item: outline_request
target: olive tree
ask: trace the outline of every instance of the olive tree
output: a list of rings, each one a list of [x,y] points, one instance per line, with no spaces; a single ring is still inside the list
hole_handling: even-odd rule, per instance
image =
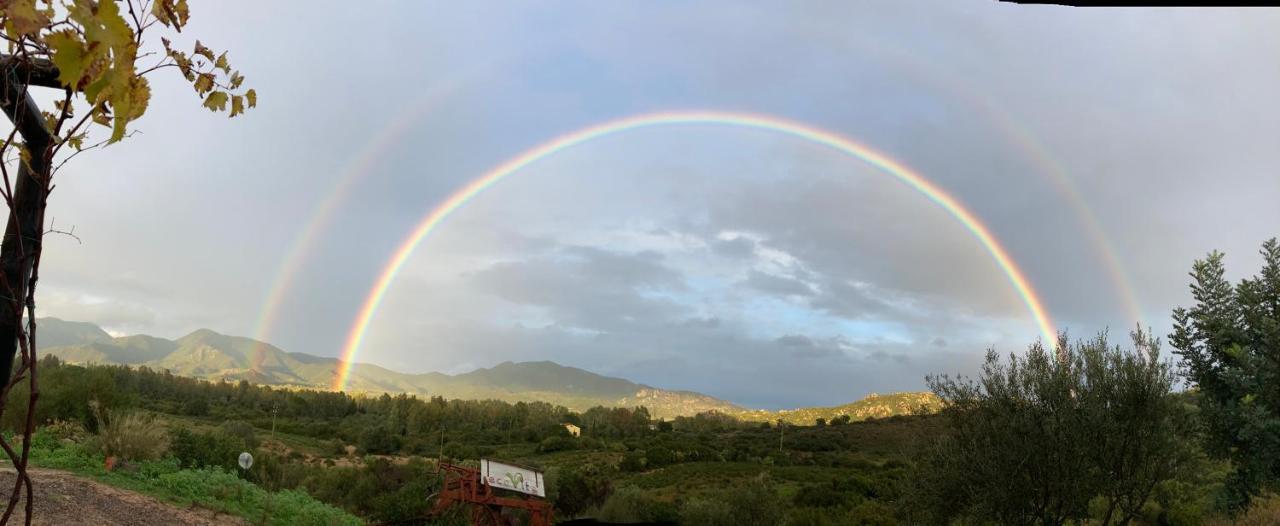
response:
[[[926,521],[945,523],[957,520],[982,523],[1059,525],[1091,517],[1090,504],[1101,502],[1101,510],[1092,515],[1102,525],[1131,523],[1161,481],[1172,479],[1192,455],[1185,443],[1192,423],[1173,387],[1175,378],[1171,365],[1159,359],[1159,341],[1140,328],[1132,334],[1134,349],[1126,351],[1109,345],[1105,332],[1093,339],[1071,344],[1063,333],[1051,353],[1038,341],[1022,356],[1011,354],[1006,363],[990,350],[977,380],[940,376],[928,377],[929,386],[944,402],[945,433],[930,445],[916,469],[914,503]]]

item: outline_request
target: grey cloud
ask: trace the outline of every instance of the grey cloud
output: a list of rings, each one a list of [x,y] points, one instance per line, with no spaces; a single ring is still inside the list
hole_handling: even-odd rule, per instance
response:
[[[813,340],[806,336],[802,335],[784,335],[776,339],[775,342],[784,347],[813,347],[814,343]]]
[[[713,251],[717,254],[728,257],[743,259],[753,257],[756,247],[754,242],[748,238],[744,237],[735,237],[730,239],[723,239],[715,238],[711,240],[710,245]]]
[[[478,289],[512,302],[546,308],[558,322],[593,330],[618,330],[623,326],[673,319],[682,315],[687,308],[668,300],[647,296],[647,292],[677,291],[685,288],[681,273],[662,264],[662,255],[650,252],[634,253],[619,253],[591,247],[570,247],[550,254],[523,260],[496,263],[471,275],[469,282]]]
[[[681,326],[685,327],[707,329],[713,329],[721,327],[721,320],[717,317],[710,317],[708,318],[690,318],[681,322]]]
[[[807,283],[794,278],[761,272],[753,269],[749,273],[747,278],[741,282],[742,286],[766,293],[781,296],[812,296],[814,292]]]

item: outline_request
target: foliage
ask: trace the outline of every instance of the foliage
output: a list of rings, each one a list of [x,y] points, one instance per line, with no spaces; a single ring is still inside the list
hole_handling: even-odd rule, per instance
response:
[[[316,500],[303,492],[291,490],[270,492],[221,468],[184,469],[173,459],[140,461],[135,471],[104,471],[102,455],[73,444],[65,444],[41,431],[32,440],[32,460],[38,466],[68,470],[82,475],[91,476],[110,484],[145,493],[179,505],[196,505],[242,517],[251,522],[278,525],[306,524],[319,525],[355,525],[361,523],[357,518]]]
[[[680,509],[680,524],[695,524],[709,526],[735,526],[740,523],[735,522],[733,511],[728,503],[718,500],[702,498],[689,499]]]
[[[1173,312],[1174,329],[1169,339],[1180,356],[1184,374],[1197,391],[1202,421],[1207,431],[1207,450],[1217,457],[1230,459],[1234,467],[1227,480],[1223,503],[1232,510],[1241,510],[1265,487],[1280,478],[1280,299],[1280,243],[1274,237],[1262,245],[1263,266],[1260,273],[1233,286],[1226,280],[1222,253],[1215,251],[1193,264],[1191,291],[1196,304],[1189,309],[1179,308]]]
[[[1253,499],[1250,506],[1244,510],[1236,517],[1229,520],[1225,518],[1216,519],[1207,523],[1211,526],[1224,526],[1228,525],[1235,526],[1271,526],[1280,523],[1280,495],[1266,495],[1261,498]]]
[[[111,413],[108,419],[97,404],[93,404],[100,425],[96,443],[99,449],[107,456],[130,460],[154,460],[160,458],[168,449],[168,437],[165,428],[154,416],[138,412],[121,413]]]
[[[35,59],[49,59],[58,68],[58,81],[73,92],[81,94],[88,107],[82,116],[111,129],[110,142],[124,139],[128,124],[145,114],[151,94],[147,73],[163,68],[176,67],[202,99],[205,107],[215,111],[226,111],[229,102],[232,117],[257,104],[255,90],[242,88],[244,77],[230,66],[225,52],[218,54],[196,39],[189,52],[176,48],[168,38],[161,37],[162,50],[148,51],[142,49],[144,33],[157,22],[179,34],[189,21],[190,13],[187,0],[157,0],[153,2],[72,0],[57,3],[32,0],[11,0],[0,15],[9,46],[9,53]],[[158,51],[163,58],[157,63],[143,65],[139,60]],[[67,138],[78,146],[85,137],[73,132]],[[70,112],[70,107],[63,105],[59,110]]]
[[[1099,524],[1126,523],[1139,514],[1152,495],[1153,487],[1176,477],[1194,453],[1186,445],[1191,436],[1191,419],[1172,389],[1174,378],[1169,364],[1159,361],[1159,341],[1139,330],[1133,333],[1134,352],[1109,347],[1105,334],[1071,346],[1064,333],[1053,356],[1037,341],[1022,358],[1012,354],[1006,366],[993,351],[989,352],[978,382],[931,376],[929,385],[947,404],[943,414],[950,427],[945,435],[935,442],[913,476],[922,513],[936,522],[962,518],[1000,523],[1062,524],[1089,518],[1089,502],[1098,497],[1104,502]]]
[[[804,519],[832,525],[911,523],[922,503],[910,488],[917,482],[915,441],[932,439],[949,429],[949,416],[902,416],[838,424],[835,418],[825,427],[787,425],[785,447],[779,451],[779,430],[714,414],[676,420],[670,430],[654,429],[635,411],[596,410],[581,439],[568,438],[560,423],[582,421],[582,415],[552,405],[394,396],[367,397],[320,391],[288,390],[242,383],[200,381],[143,368],[71,365],[47,358],[40,366],[59,400],[39,412],[49,422],[75,417],[101,389],[112,392],[118,409],[153,412],[171,421],[171,469],[221,470],[230,474],[240,473],[234,458],[243,450],[254,451],[255,468],[242,476],[248,482],[268,490],[292,489],[371,521],[398,522],[425,515],[440,484],[432,463],[422,459],[348,456],[337,446],[358,443],[363,432],[381,426],[401,443],[397,453],[438,454],[442,428],[446,455],[466,461],[482,457],[503,459],[545,470],[549,495],[563,519],[577,515],[653,521],[689,516],[701,524],[750,524],[758,514],[777,525]],[[1188,525],[1202,522],[1226,470],[1225,464],[1205,459],[1178,478],[1159,483],[1138,518],[1150,524]],[[206,400],[207,417],[186,416],[183,406],[190,399]],[[76,469],[101,470],[100,462],[79,456],[63,459]],[[549,439],[570,441],[575,447],[548,451],[540,446]],[[270,440],[262,430],[270,427],[272,407],[278,408],[277,434]],[[264,449],[252,450],[243,443],[249,429]],[[648,465],[650,455],[671,462],[661,467]],[[736,502],[746,502],[755,511],[739,512]],[[99,388],[88,389],[87,378],[98,378]],[[1188,396],[1179,396],[1182,405],[1191,404]],[[132,479],[112,479],[127,486]]]
[[[219,429],[226,434],[238,438],[242,442],[244,447],[248,449],[256,448],[259,443],[252,425],[242,420],[230,420],[222,423]]]
[[[238,455],[247,449],[242,439],[220,431],[206,432],[195,432],[183,427],[176,427],[171,432],[171,454],[183,468],[196,468],[217,467],[233,472],[238,469]]]
[[[604,504],[613,491],[611,479],[606,471],[590,463],[579,467],[569,467],[553,470],[547,474],[548,499],[553,503],[558,514],[567,517],[574,517],[587,510]]]
[[[609,496],[601,507],[597,517],[600,521],[619,523],[642,522],[676,522],[679,518],[678,510],[673,502],[660,500],[653,494],[637,487],[629,484],[618,489]]]

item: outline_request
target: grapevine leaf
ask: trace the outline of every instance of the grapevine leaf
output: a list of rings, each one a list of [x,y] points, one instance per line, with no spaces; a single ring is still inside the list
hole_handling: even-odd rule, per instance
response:
[[[74,88],[78,86],[91,57],[77,33],[72,30],[64,30],[49,34],[46,38],[46,42],[53,51],[52,61],[59,71],[59,81],[65,86]]]
[[[228,98],[228,93],[221,91],[214,91],[207,96],[202,106],[210,109],[212,111],[225,111]]]

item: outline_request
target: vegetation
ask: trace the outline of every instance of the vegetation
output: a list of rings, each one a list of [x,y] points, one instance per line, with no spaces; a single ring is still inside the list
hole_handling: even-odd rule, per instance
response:
[[[1222,498],[1224,505],[1234,510],[1245,508],[1251,499],[1280,478],[1280,299],[1280,245],[1274,237],[1262,245],[1263,266],[1260,273],[1233,286],[1226,280],[1222,253],[1215,251],[1193,265],[1191,290],[1196,304],[1189,309],[1177,308],[1173,315],[1175,326],[1171,341],[1180,357],[1187,378],[1197,391],[1202,423],[1207,430],[1207,450],[1216,457],[1230,459],[1232,467]]]
[[[1181,398],[1173,392],[1174,376],[1170,365],[1159,360],[1159,341],[1140,330],[1133,334],[1134,351],[1110,347],[1105,335],[1072,345],[1063,334],[1053,355],[1036,342],[1022,359],[1012,354],[1006,366],[991,350],[977,382],[941,377],[930,378],[930,386],[946,403],[947,430],[916,469],[922,515],[941,524],[957,519],[1013,524],[1062,524],[1094,518],[1099,525],[1126,524],[1143,514],[1156,488],[1173,480],[1194,460],[1194,450],[1186,444],[1193,424]]]
[[[933,396],[885,397],[906,405],[943,407],[941,412],[853,421],[852,412],[804,414],[804,423],[747,421],[716,410],[668,419],[655,418],[645,407],[593,407],[579,412],[549,403],[359,395],[187,378],[143,367],[67,364],[52,356],[41,360],[45,399],[33,416],[48,426],[35,439],[37,464],[68,469],[178,502],[195,503],[247,516],[264,513],[301,523],[316,517],[411,523],[424,520],[440,483],[432,456],[471,465],[480,457],[503,459],[543,470],[557,517],[694,524],[1100,524],[1269,524],[1276,515],[1274,466],[1266,464],[1274,429],[1270,409],[1274,315],[1278,250],[1268,241],[1263,274],[1234,288],[1222,284],[1221,255],[1196,264],[1197,308],[1177,312],[1174,342],[1193,388],[1179,393],[1174,365],[1160,358],[1160,340],[1138,328],[1128,349],[1110,344],[1106,334],[1072,343],[1063,334],[1051,350],[1039,343],[1005,359],[990,351],[978,379],[929,377]],[[27,415],[14,411],[0,419],[2,429],[20,430]],[[105,453],[129,460],[131,470],[104,471]],[[233,460],[240,451],[254,451],[255,468],[243,473]],[[153,445],[132,451],[121,444],[134,441]],[[579,426],[582,436],[570,436],[564,424]],[[1231,424],[1247,432],[1224,435]]]
[[[45,429],[32,438],[32,462],[38,466],[66,470],[114,485],[145,493],[179,505],[197,505],[242,517],[252,522],[279,525],[307,524],[314,525],[360,524],[361,520],[332,506],[321,503],[304,492],[289,490],[271,492],[232,471],[216,467],[183,468],[175,458],[135,462],[126,469],[106,470],[103,454],[59,438]]]

